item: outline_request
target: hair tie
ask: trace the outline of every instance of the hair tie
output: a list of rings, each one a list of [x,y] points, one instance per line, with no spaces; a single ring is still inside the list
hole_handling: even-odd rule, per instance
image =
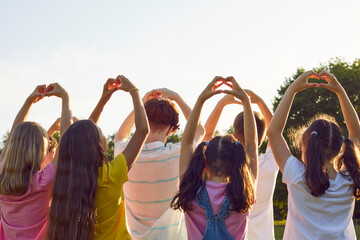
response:
[[[342,136],[342,141],[344,142],[346,140],[344,136]]]
[[[310,135],[313,135],[317,136],[319,134],[315,131],[314,131],[310,133],[312,134]]]
[[[210,141],[205,141],[204,144],[206,146],[208,146],[209,142]]]
[[[238,140],[235,144],[235,145],[239,145],[240,143]]]

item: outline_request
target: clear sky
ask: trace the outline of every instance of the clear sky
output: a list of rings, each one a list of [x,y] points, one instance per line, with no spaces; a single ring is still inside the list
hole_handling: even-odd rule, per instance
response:
[[[0,104],[1,108],[0,127],[0,137],[10,128],[17,113],[26,98],[38,84],[60,83],[70,94],[73,116],[87,119],[101,95],[102,87],[107,78],[123,74],[136,84],[142,94],[154,88],[166,87],[179,93],[192,107],[203,88],[215,75],[234,76],[242,87],[251,89],[262,97],[270,107],[280,85],[300,67],[310,69],[335,57],[342,57],[348,62],[360,57],[360,1],[316,0],[291,1],[287,0],[229,1],[200,0],[196,1],[121,0],[95,1],[12,1],[0,0]],[[133,107],[129,94],[117,91],[105,108],[98,124],[106,135],[113,134]],[[35,103],[28,119],[38,122],[47,129],[60,114],[60,100],[54,97]],[[218,126],[220,130],[229,128],[237,112],[242,110],[241,106],[230,106],[225,109]],[[204,123],[220,96],[207,101],[201,118]],[[186,122],[181,117],[181,129]]]

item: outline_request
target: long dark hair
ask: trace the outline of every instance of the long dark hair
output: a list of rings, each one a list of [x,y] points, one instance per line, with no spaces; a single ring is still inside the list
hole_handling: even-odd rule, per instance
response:
[[[248,211],[250,207],[254,202],[254,192],[253,177],[249,169],[249,164],[247,156],[241,143],[236,141],[231,135],[222,136],[218,136],[212,139],[206,147],[204,143],[199,144],[194,153],[191,162],[180,183],[179,191],[175,196],[171,204],[172,208],[176,209],[180,209],[184,211],[191,211],[192,209],[191,201],[195,199],[198,189],[205,183],[206,179],[203,174],[205,167],[205,157],[208,171],[217,176],[224,176],[228,178],[228,183],[226,189],[226,193],[233,205],[233,211],[244,213]]]
[[[91,120],[82,120],[76,122],[68,128],[62,137],[59,146],[58,166],[53,187],[52,200],[49,216],[47,235],[47,239],[57,239],[61,240],[74,239],[92,239],[94,235],[94,230],[96,221],[95,197],[97,186],[98,168],[108,161],[104,154],[99,148],[100,136],[96,125]]]
[[[358,191],[360,187],[360,169],[359,158],[356,145],[349,139],[345,139],[342,135],[340,128],[334,119],[329,116],[323,114],[316,116],[317,119],[311,122],[310,126],[305,130],[302,136],[302,144],[304,148],[304,155],[305,173],[304,175],[306,184],[309,188],[312,195],[317,196],[323,195],[330,185],[329,177],[327,171],[326,164],[333,160],[337,169],[341,174],[354,181],[353,190],[353,194],[357,199],[360,194]],[[346,174],[342,168],[344,163],[346,167]]]

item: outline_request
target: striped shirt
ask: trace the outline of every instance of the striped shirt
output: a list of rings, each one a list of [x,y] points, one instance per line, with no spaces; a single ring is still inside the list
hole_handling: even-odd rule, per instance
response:
[[[186,233],[183,214],[179,211],[175,211],[170,208],[170,204],[179,187],[179,179],[178,175],[179,169],[179,165],[180,143],[177,144],[169,143],[165,146],[163,142],[157,141],[151,143],[145,144],[137,160],[128,173],[128,181],[124,185],[124,189],[126,209],[129,230],[133,239],[186,239]],[[114,153],[115,156],[123,151],[128,142],[116,142]]]

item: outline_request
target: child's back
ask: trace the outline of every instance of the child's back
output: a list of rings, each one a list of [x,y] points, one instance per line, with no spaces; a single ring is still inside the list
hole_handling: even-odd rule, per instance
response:
[[[32,187],[29,186],[27,192],[24,194],[19,196],[11,195],[6,195],[0,194],[1,220],[0,235],[0,239],[43,239],[46,228],[46,224],[49,208],[51,192],[51,186],[54,179],[55,171],[55,166],[51,163],[42,171],[38,170],[32,178]],[[2,169],[2,164],[0,164],[0,169]]]

